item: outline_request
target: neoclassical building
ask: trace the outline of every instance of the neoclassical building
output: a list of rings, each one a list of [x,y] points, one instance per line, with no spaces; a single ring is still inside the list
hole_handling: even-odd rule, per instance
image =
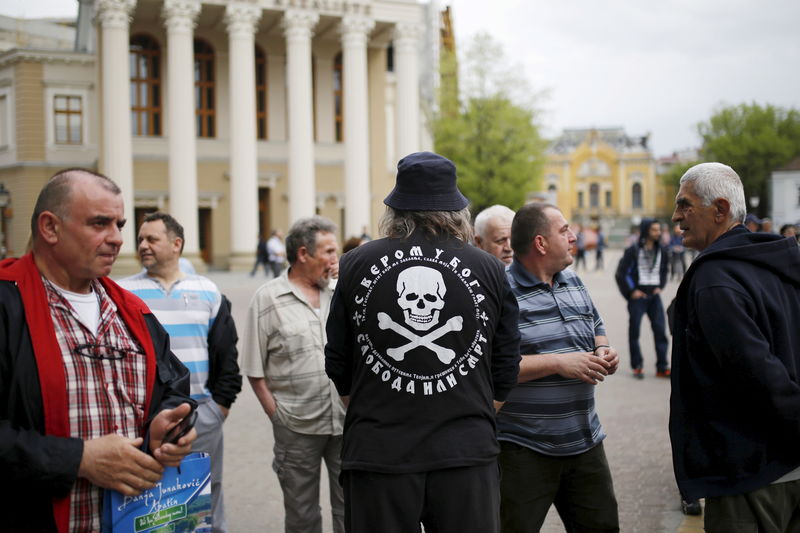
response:
[[[376,232],[384,195],[392,188],[397,158],[432,145],[425,118],[433,105],[438,56],[439,13],[435,2],[423,4],[410,0],[79,0],[79,19],[71,25],[51,21],[51,41],[45,26],[30,27],[27,41],[9,34],[5,24],[0,28],[0,120],[0,182],[7,193],[0,200],[4,245],[16,256],[24,252],[33,202],[45,179],[61,167],[80,166],[95,168],[113,178],[123,190],[128,218],[134,223],[150,210],[169,210],[186,228],[185,254],[219,268],[250,268],[258,236],[277,228],[286,229],[295,219],[319,212],[341,225],[341,237]],[[130,223],[123,251],[132,267],[136,224]],[[73,27],[75,45],[65,50],[63,33]]]
[[[656,162],[648,144],[648,136],[630,136],[621,128],[599,129],[565,129],[561,135],[552,141],[548,149],[544,177],[544,187],[548,200],[559,206],[572,221],[590,225],[601,224],[605,230],[624,235],[630,223],[637,224],[641,218],[657,216],[664,218],[672,199],[657,174]]]

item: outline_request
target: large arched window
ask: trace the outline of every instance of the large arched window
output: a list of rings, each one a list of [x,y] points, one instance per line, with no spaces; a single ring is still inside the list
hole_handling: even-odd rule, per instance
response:
[[[335,123],[335,141],[342,142],[344,138],[343,121],[343,57],[341,52],[335,56],[334,63],[333,81],[334,87],[334,101]]]
[[[206,41],[199,39],[194,39],[194,46],[195,105],[196,109],[197,131],[198,137],[215,137],[215,87],[214,54],[213,48]]]
[[[257,135],[257,139],[267,139],[267,62],[265,53],[260,47],[255,46],[255,79],[256,101],[256,113]]]
[[[599,185],[596,183],[592,183],[590,186],[589,199],[589,203],[590,207],[595,208],[599,207]]]
[[[156,40],[149,35],[135,35],[130,39],[129,52],[129,61],[131,104],[131,116],[132,134],[142,136],[161,136],[162,120],[160,67],[161,63],[161,55],[160,48]]]
[[[632,207],[635,209],[642,209],[642,187],[640,183],[634,183],[631,190],[632,192]]]

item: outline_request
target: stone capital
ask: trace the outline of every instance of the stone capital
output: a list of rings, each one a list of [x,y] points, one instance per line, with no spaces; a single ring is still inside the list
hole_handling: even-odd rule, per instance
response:
[[[282,22],[284,33],[287,39],[296,38],[301,38],[310,39],[313,34],[313,29],[319,20],[319,14],[308,10],[294,9],[290,9],[285,12]]]
[[[350,33],[357,33],[366,35],[371,32],[375,25],[375,21],[369,17],[357,15],[345,15],[342,19],[340,26],[340,32],[344,35]]]
[[[406,22],[396,23],[393,34],[395,50],[401,49],[411,51],[416,51],[420,34],[420,30],[419,25]]]
[[[252,2],[237,1],[227,5],[225,11],[225,21],[229,35],[254,35],[256,31],[256,26],[262,14],[262,9]]]
[[[95,0],[95,8],[96,18],[99,22],[102,28],[128,28],[131,18],[132,13],[136,5],[136,0]]]
[[[162,16],[168,30],[173,31],[175,30],[192,31],[196,23],[196,19],[201,9],[200,1],[196,0],[165,0],[162,10]]]

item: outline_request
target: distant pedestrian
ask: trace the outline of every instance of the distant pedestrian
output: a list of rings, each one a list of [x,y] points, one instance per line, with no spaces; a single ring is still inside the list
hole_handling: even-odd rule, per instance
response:
[[[609,467],[603,445],[605,435],[595,409],[595,386],[617,370],[619,358],[607,339],[604,324],[583,283],[575,272],[567,268],[573,261],[571,250],[576,238],[560,210],[549,204],[527,204],[518,211],[512,224],[512,244],[516,258],[506,272],[512,290],[520,306],[521,361],[518,382],[498,415],[498,438],[501,442],[501,516],[503,533],[531,533],[539,531],[550,507],[554,504],[568,532],[619,532],[618,508]]]
[[[761,231],[761,227],[762,221],[755,213],[751,213],[746,215],[744,223],[745,227],[752,232],[757,232]]]
[[[682,233],[679,225],[675,225],[674,230],[671,235],[671,239],[669,245],[670,267],[670,279],[681,279],[685,273],[686,269],[686,251],[683,245]]]
[[[791,224],[784,224],[780,229],[780,235],[783,237],[794,237],[800,244],[800,240],[797,238],[800,237],[800,231],[798,231],[797,225]]]
[[[250,276],[254,276],[260,264],[263,265],[265,275],[269,275],[269,257],[267,249],[267,242],[263,235],[260,235],[257,246],[256,257],[256,261],[251,271]]]
[[[596,259],[595,270],[604,270],[604,251],[607,246],[605,235],[603,231],[602,227],[598,226],[596,232],[597,230],[597,241],[595,253],[596,255]]]
[[[692,167],[682,176],[672,221],[681,225],[685,246],[701,251],[682,281],[676,297],[670,429],[675,474],[681,494],[688,501],[705,498],[705,529],[706,533],[797,532],[800,526],[800,343],[800,249],[787,239],[764,233],[751,233],[741,224],[745,217],[745,199],[741,180],[733,169],[719,163],[705,163]]]
[[[273,276],[273,278],[278,278],[280,275],[284,267],[286,259],[286,248],[282,240],[283,238],[283,233],[279,230],[275,229],[272,233],[270,238],[267,242],[267,249],[268,259]]]
[[[575,236],[576,236],[575,248],[576,252],[574,264],[574,270],[577,272],[582,264],[584,270],[587,268],[586,263],[586,244],[585,233],[582,225],[578,224],[576,228]]]
[[[656,347],[656,377],[669,377],[670,371],[667,357],[668,341],[666,335],[665,313],[660,294],[667,282],[668,264],[668,249],[660,245],[661,235],[661,227],[658,221],[653,219],[644,219],[641,223],[638,242],[626,249],[618,265],[615,276],[616,282],[622,295],[628,301],[630,362],[634,377],[641,379],[644,377],[643,360],[639,339],[642,319],[646,313],[650,321]]]

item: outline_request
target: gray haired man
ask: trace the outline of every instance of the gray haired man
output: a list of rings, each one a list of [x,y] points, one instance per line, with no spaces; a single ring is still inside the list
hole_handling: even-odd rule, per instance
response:
[[[474,240],[476,246],[493,255],[508,265],[512,263],[513,253],[511,246],[511,227],[515,212],[504,205],[497,204],[484,209],[476,216],[474,226],[475,233]]]
[[[685,500],[706,499],[705,531],[709,533],[734,533],[754,531],[787,532],[800,530],[800,324],[800,250],[792,240],[765,233],[751,233],[742,223],[746,216],[743,186],[734,169],[719,163],[704,163],[690,168],[681,179],[672,221],[681,225],[684,246],[700,251],[683,278],[674,303],[674,322],[670,432],[676,481]]]
[[[325,374],[323,349],[326,341],[325,325],[331,301],[330,276],[338,263],[336,226],[326,218],[315,216],[298,220],[290,229],[285,242],[289,268],[278,277],[261,286],[252,298],[244,330],[241,366],[272,425],[275,440],[273,468],[277,474],[284,496],[286,533],[321,533],[322,527],[319,499],[320,463],[324,459],[328,470],[334,533],[343,533],[344,512],[342,490],[339,484],[340,459],[344,414],[344,407],[334,387]]]

